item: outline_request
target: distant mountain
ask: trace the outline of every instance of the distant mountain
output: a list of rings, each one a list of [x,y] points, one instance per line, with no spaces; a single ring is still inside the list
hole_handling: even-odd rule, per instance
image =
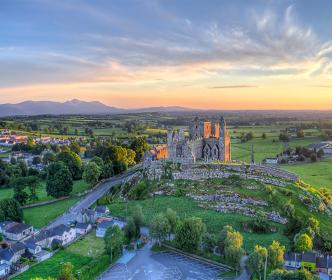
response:
[[[156,107],[136,109],[124,109],[108,106],[98,101],[90,101],[92,102],[82,101],[77,99],[73,99],[62,103],[61,102],[45,101],[25,101],[20,103],[14,104],[0,104],[0,117],[9,116],[20,116],[25,115],[29,116],[34,115],[43,115],[47,114],[54,115],[58,115],[79,114],[83,115],[90,114],[109,114],[132,113],[155,112],[172,112],[187,111],[191,109],[180,107]]]

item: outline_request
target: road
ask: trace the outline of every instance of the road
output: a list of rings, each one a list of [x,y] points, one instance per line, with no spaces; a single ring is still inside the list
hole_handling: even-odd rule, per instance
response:
[[[154,253],[150,251],[151,242],[140,250],[136,252],[133,257],[130,252],[128,257],[122,258],[113,266],[100,276],[96,280],[178,280],[182,279],[199,280],[214,280],[219,279],[218,276],[223,270],[222,268],[216,267],[187,257],[173,252],[164,252]]]
[[[81,209],[88,208],[93,204],[113,187],[121,183],[136,172],[137,172],[137,168],[132,168],[134,169],[129,170],[125,173],[114,177],[101,184],[79,201],[67,211],[62,215],[57,218],[49,224],[48,224],[46,228],[51,228],[60,224],[65,224],[76,219],[77,215],[81,210]]]

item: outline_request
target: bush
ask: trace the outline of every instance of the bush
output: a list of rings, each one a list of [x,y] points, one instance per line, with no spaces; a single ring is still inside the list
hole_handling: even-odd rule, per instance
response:
[[[183,189],[179,188],[177,188],[175,192],[175,196],[178,197],[186,196],[185,195],[185,191]]]
[[[151,191],[150,185],[145,181],[141,181],[129,191],[128,196],[129,199],[134,200],[140,200],[148,198]]]

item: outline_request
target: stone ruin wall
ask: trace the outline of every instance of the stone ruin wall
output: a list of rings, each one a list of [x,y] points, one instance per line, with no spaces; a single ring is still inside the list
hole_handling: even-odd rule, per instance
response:
[[[244,179],[252,179],[266,184],[270,184],[280,186],[284,186],[286,185],[285,181],[298,182],[299,180],[299,176],[295,174],[275,167],[260,165],[235,165],[201,164],[197,164],[183,161],[184,162],[179,161],[180,165],[180,169],[178,170],[174,167],[173,174],[173,179],[200,180],[212,178],[227,178],[233,175],[236,175]],[[166,161],[154,161],[148,166],[144,166],[150,179],[161,179],[163,172],[163,166]]]

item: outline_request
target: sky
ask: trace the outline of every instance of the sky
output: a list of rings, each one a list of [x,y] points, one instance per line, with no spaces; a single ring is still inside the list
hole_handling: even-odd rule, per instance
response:
[[[26,100],[45,100],[64,101],[76,98],[83,100],[98,100],[108,105],[125,108],[132,108],[156,106],[180,106],[207,109],[332,109],[332,1],[328,0],[187,0],[81,0],[0,0],[0,103],[14,103]]]

